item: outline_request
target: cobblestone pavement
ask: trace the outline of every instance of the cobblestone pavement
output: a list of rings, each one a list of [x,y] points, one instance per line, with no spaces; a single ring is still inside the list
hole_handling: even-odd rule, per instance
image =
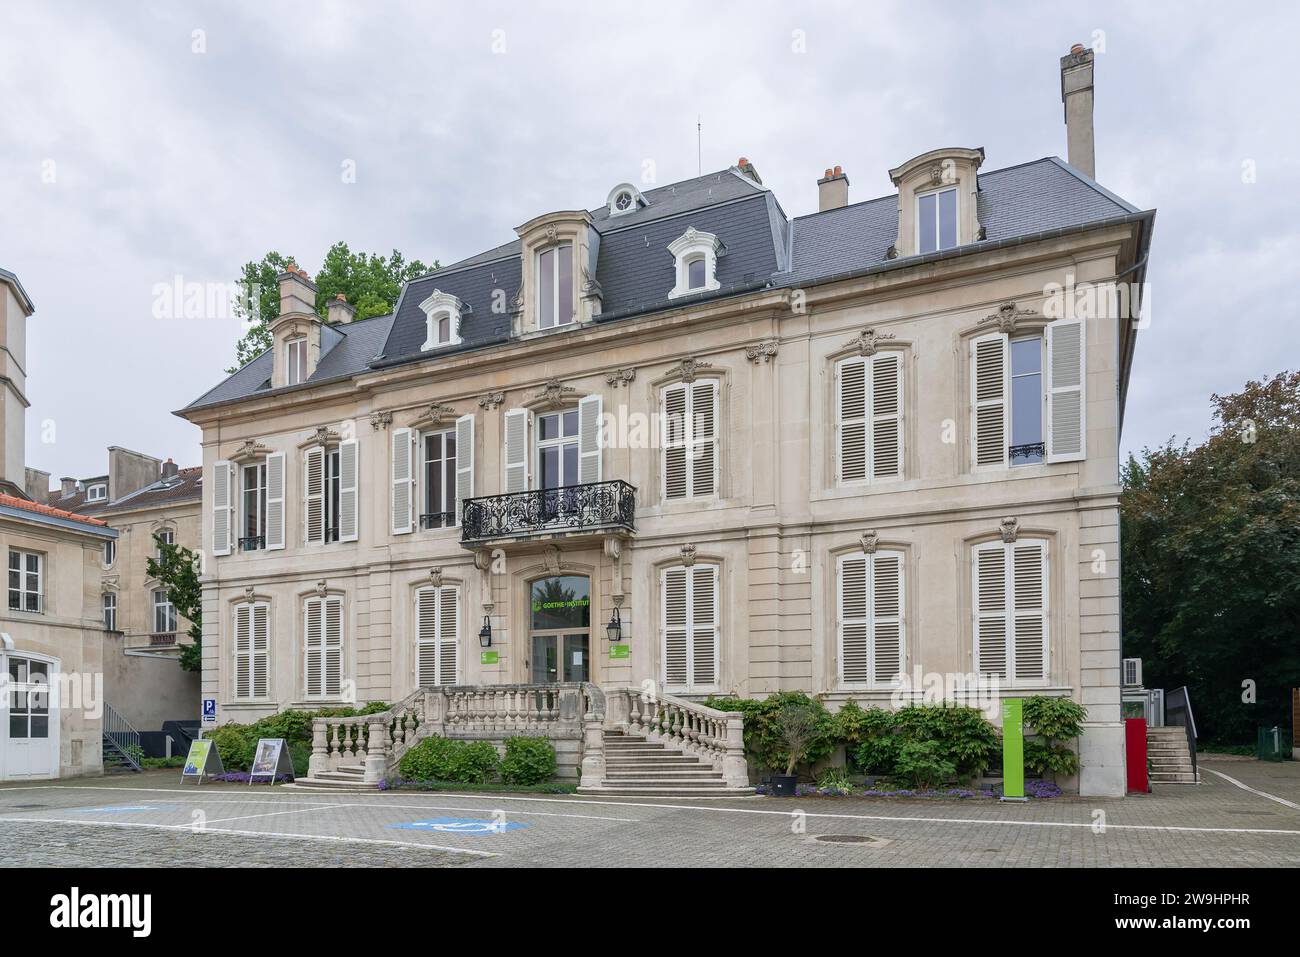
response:
[[[463,795],[408,792],[345,794],[227,784],[179,785],[175,771],[0,788],[0,864],[11,866],[693,866],[1300,866],[1300,811],[1247,791],[1209,773],[1201,786],[1157,786],[1156,793],[1119,800],[1061,798],[1011,806],[988,800],[812,799],[757,798],[696,801],[549,796]],[[1284,797],[1300,792],[1300,764],[1211,763],[1251,787]],[[829,835],[869,836],[880,839],[864,844],[825,844],[814,838]],[[505,827],[447,822],[489,821]]]

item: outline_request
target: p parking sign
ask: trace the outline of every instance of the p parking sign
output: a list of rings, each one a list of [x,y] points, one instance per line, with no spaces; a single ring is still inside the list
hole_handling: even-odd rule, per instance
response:
[[[217,722],[217,702],[216,698],[202,698],[202,708],[201,723],[206,726],[211,725],[215,726]]]

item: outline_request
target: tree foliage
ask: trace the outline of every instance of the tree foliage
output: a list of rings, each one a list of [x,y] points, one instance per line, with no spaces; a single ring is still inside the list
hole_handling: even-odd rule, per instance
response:
[[[182,546],[168,543],[155,533],[154,538],[157,557],[147,558],[147,574],[166,588],[167,596],[179,615],[191,623],[187,633],[193,644],[182,647],[180,663],[184,671],[199,671],[201,667],[202,607],[202,591],[200,583],[200,555]]]
[[[1264,381],[1249,381],[1240,393],[1213,397],[1214,421],[1209,438],[1199,446],[1168,444],[1130,458],[1123,470],[1121,508],[1124,654],[1143,658],[1144,684],[1169,689],[1187,684],[1201,739],[1217,741],[1253,741],[1258,725],[1287,724],[1291,687],[1300,686],[1300,446],[1300,373],[1284,372]]]
[[[341,292],[356,310],[355,320],[388,313],[394,308],[404,283],[436,269],[438,265],[428,266],[419,260],[408,261],[401,252],[394,250],[387,256],[361,252],[353,253],[345,242],[339,241],[329,248],[314,279],[317,288],[316,311],[324,319],[327,314],[327,303]],[[237,366],[226,371],[233,372],[271,347],[269,324],[278,315],[279,301],[277,278],[295,258],[272,250],[259,260],[246,263],[242,268],[239,283],[257,294],[249,299],[256,314],[245,316],[254,323],[237,344]]]

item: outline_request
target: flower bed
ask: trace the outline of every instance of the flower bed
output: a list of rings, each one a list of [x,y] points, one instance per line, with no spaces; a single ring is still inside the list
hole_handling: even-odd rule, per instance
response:
[[[529,785],[490,782],[485,784],[435,780],[407,780],[399,777],[380,781],[378,786],[380,791],[395,790],[428,791],[459,791],[558,794],[567,794],[576,793],[576,784],[553,781]]]
[[[818,787],[814,785],[799,784],[796,788],[796,797],[850,797],[861,798],[880,797],[936,799],[995,799],[1001,796],[1000,789],[939,788],[927,790],[867,788]],[[1028,798],[1047,799],[1061,796],[1062,792],[1054,783],[1038,781],[1025,781],[1025,793]],[[755,788],[757,794],[768,795],[772,794],[770,786],[761,784]]]

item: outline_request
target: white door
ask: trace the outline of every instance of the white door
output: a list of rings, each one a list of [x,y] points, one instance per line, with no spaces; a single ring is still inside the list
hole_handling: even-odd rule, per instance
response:
[[[58,776],[58,741],[59,719],[58,709],[52,706],[51,689],[58,672],[58,661],[9,654],[5,657],[6,691],[0,709],[0,779],[54,778]]]

